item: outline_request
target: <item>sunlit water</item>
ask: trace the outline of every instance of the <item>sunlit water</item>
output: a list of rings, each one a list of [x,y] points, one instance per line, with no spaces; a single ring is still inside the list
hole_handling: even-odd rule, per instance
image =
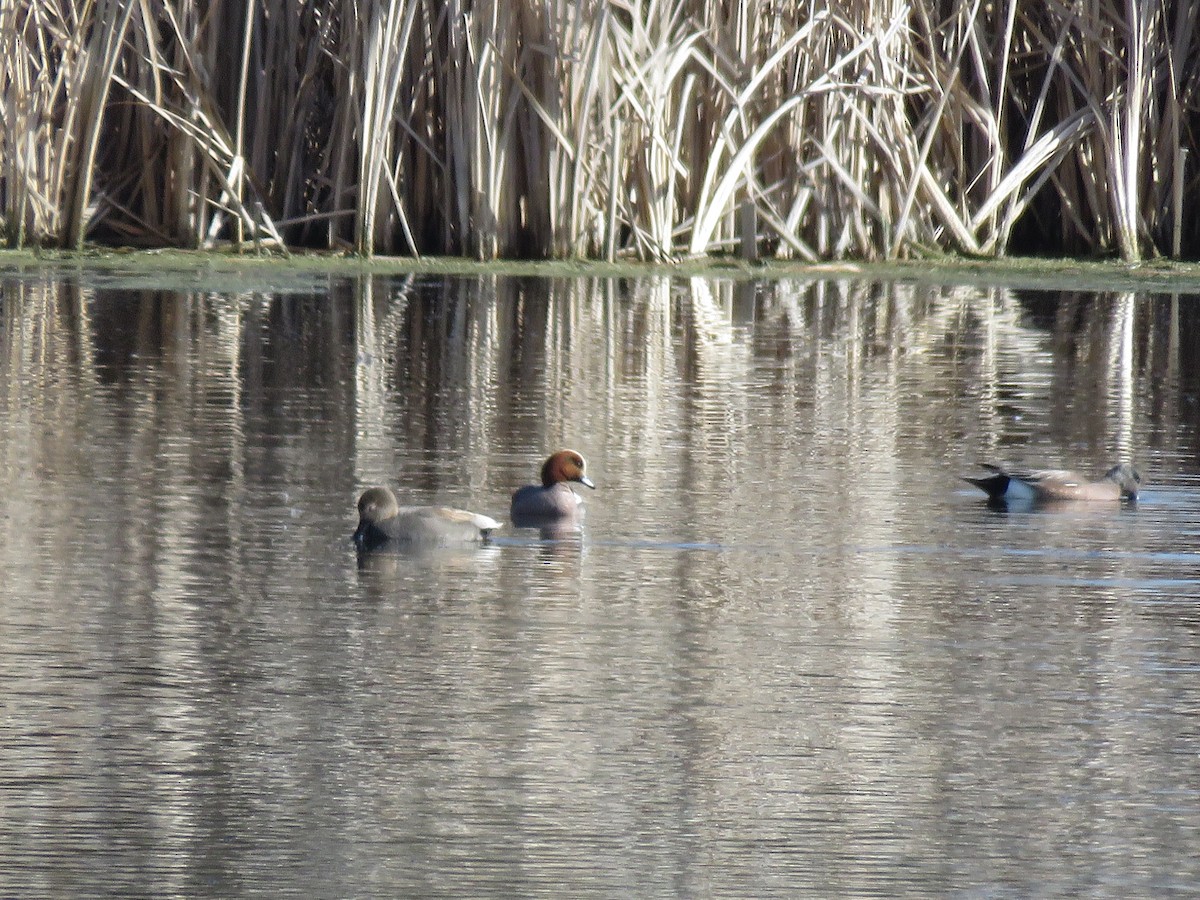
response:
[[[0,896],[744,897],[950,895],[979,897],[1193,895],[1200,892],[1200,486],[1196,480],[1200,317],[1186,298],[1136,294],[1058,294],[916,284],[682,279],[561,281],[489,278],[216,277],[202,270],[152,284],[116,271],[0,273]],[[595,482],[582,532],[553,538],[509,529],[485,549],[357,557],[350,542],[357,492],[382,482],[412,501],[452,503],[504,518],[509,494],[559,445],[583,451]],[[958,478],[983,460],[1075,466],[1097,473],[1132,457],[1151,481],[1139,505],[996,512]]]

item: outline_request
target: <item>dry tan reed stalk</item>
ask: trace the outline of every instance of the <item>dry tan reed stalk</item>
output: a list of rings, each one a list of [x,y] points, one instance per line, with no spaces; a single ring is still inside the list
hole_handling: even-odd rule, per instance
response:
[[[365,255],[372,253],[379,238],[378,221],[382,209],[381,184],[388,175],[393,143],[393,119],[404,71],[404,63],[418,8],[416,0],[390,0],[384,9],[376,5],[367,26],[362,54],[363,94],[359,134],[360,147],[357,214],[355,224],[355,245],[359,253]],[[404,221],[403,203],[394,189],[389,195],[395,214]],[[405,220],[404,231],[410,233]]]
[[[100,0],[93,14],[95,19],[71,93],[76,99],[78,110],[75,120],[78,130],[73,137],[73,156],[71,173],[67,188],[65,232],[66,245],[78,249],[82,247],[89,216],[88,207],[91,196],[97,149],[104,110],[124,36],[134,7],[131,3],[121,3],[117,0]]]

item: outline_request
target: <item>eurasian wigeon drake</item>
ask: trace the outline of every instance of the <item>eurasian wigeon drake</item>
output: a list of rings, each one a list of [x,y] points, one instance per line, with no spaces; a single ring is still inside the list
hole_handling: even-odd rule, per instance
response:
[[[1142,480],[1140,473],[1130,464],[1116,465],[1106,472],[1103,479],[1092,481],[1075,472],[1062,470],[1023,471],[1007,470],[995,465],[982,464],[991,474],[978,478],[967,477],[963,479],[983,490],[992,503],[1016,502],[1029,504],[1047,502],[1079,501],[1114,502],[1125,499],[1136,501]]]
[[[491,531],[501,527],[501,523],[484,515],[460,509],[432,506],[400,506],[393,492],[385,487],[373,487],[366,490],[358,500],[359,523],[353,537],[359,549],[373,549],[389,544],[400,546],[430,546],[478,543],[486,540]]]
[[[510,511],[513,524],[519,526],[534,526],[574,520],[580,513],[582,498],[573,491],[568,483],[576,482],[594,490],[595,485],[585,474],[586,463],[581,454],[574,450],[564,449],[552,454],[544,463],[541,470],[541,485],[525,485],[513,493]]]

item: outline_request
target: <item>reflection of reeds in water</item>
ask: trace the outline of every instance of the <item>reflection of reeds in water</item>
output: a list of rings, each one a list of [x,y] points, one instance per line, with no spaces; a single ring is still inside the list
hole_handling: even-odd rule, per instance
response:
[[[547,447],[604,440],[597,473],[621,463],[652,492],[665,470],[639,471],[640,461],[685,457],[697,484],[774,479],[782,467],[837,467],[807,456],[814,428],[845,444],[845,451],[894,458],[913,417],[941,416],[936,449],[1006,458],[1005,447],[1031,435],[1059,435],[1105,462],[1115,453],[1133,456],[1138,415],[1160,416],[1165,429],[1183,429],[1189,418],[1178,387],[1196,378],[1197,358],[1186,340],[1190,309],[1135,294],[1101,300],[1018,295],[1001,289],[788,281],[749,286],[739,281],[582,279],[555,281],[490,277],[441,281],[363,278],[319,300],[109,291],[8,286],[3,302],[3,395],[7,416],[4,466],[14,488],[41,464],[86,472],[115,461],[89,456],[90,434],[125,427],[132,456],[120,463],[159,486],[170,504],[169,479],[218,480],[236,494],[263,477],[322,484],[332,473],[348,484],[390,483],[409,472],[443,502],[503,504],[511,487],[529,480]],[[294,456],[326,476],[295,471],[292,442],[322,450]],[[274,437],[264,446],[247,446],[245,435],[263,430],[266,419]],[[775,433],[761,460],[747,435]]]
[[[885,597],[896,577],[891,560],[823,555],[809,546],[890,546],[913,461],[947,468],[947,483],[976,458],[1009,458],[1028,438],[1072,452],[1071,463],[1098,469],[1115,455],[1144,457],[1131,443],[1153,416],[1168,439],[1184,447],[1195,425],[1180,384],[1197,384],[1200,360],[1185,336],[1196,324],[1197,311],[1144,296],[1037,300],[1003,290],[852,282],[644,280],[414,279],[361,278],[317,297],[295,298],[86,289],[7,286],[0,311],[0,396],[3,400],[0,482],[9,510],[0,525],[12,561],[35,550],[32,511],[87,504],[89,525],[111,545],[154,549],[154,577],[125,587],[133,597],[187,598],[197,545],[227,550],[228,579],[252,578],[256,563],[245,555],[270,545],[274,566],[297,566],[349,541],[354,491],[367,482],[406,487],[415,502],[454,502],[504,517],[511,488],[530,479],[545,448],[584,441],[598,480],[581,541],[544,548],[553,577],[576,576],[581,544],[600,539],[719,543],[737,554],[763,540],[780,550],[753,559],[767,581],[800,578],[811,565],[845,565],[847,581],[868,573],[869,589]],[[745,558],[720,552],[698,569],[706,580],[735,577]],[[750,531],[759,508],[772,533]],[[1154,391],[1176,405],[1145,399]]]
[[[359,461],[364,483],[388,473],[392,458],[450,460],[445,484],[475,489],[523,483],[545,449],[589,435],[606,435],[606,465],[625,459],[649,494],[669,489],[662,470],[643,461],[684,457],[690,481],[706,485],[773,480],[784,466],[859,471],[868,465],[841,466],[807,456],[810,447],[847,441],[844,452],[878,460],[896,460],[912,421],[943,417],[931,452],[1004,457],[1004,447],[1042,433],[1093,446],[1098,458],[1126,450],[1133,427],[1136,348],[1168,336],[1131,310],[1151,308],[1147,297],[1126,304],[1090,303],[1071,316],[1044,322],[1010,290],[853,282],[777,282],[769,286],[701,279],[561,280],[449,279],[437,291],[413,290],[372,314],[389,329],[369,339],[359,357],[391,355],[367,405],[360,396]],[[748,434],[777,433],[759,460]]]
[[[200,246],[222,239],[387,252],[546,257],[628,254],[649,259],[738,250],[802,258],[906,255],[932,247],[988,255],[1032,246],[1042,250],[1195,253],[1200,234],[1182,219],[1200,187],[1186,178],[1200,57],[1195,4],[1156,5],[1092,0],[1067,5],[901,4],[859,0],[837,6],[679,1],[648,4],[409,0],[203,5],[190,0],[64,4],[19,0],[0,4],[0,109],[0,222],[10,243],[76,244],[87,235],[116,242]]]

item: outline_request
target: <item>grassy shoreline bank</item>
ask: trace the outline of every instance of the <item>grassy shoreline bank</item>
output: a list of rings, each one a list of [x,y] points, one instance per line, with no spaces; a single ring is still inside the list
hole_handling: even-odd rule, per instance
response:
[[[418,275],[469,277],[503,276],[557,278],[714,278],[732,280],[839,280],[879,280],[1008,287],[1019,289],[1136,291],[1200,294],[1200,264],[1161,260],[1139,263],[1109,260],[1015,257],[996,260],[976,260],[949,256],[913,261],[812,263],[772,260],[757,263],[706,258],[676,263],[577,261],[513,261],[479,262],[451,257],[365,257],[319,252],[253,255],[216,251],[158,250],[151,251],[92,248],[85,251],[0,250],[0,274],[43,268],[89,270],[143,277],[161,273],[209,273],[215,276],[245,273],[288,276],[329,274],[347,276]]]

